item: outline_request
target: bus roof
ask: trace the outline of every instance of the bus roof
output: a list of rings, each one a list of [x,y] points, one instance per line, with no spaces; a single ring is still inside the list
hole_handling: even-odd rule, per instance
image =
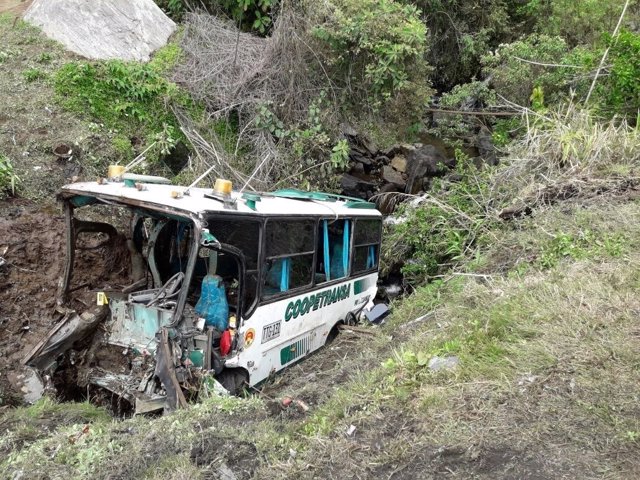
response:
[[[200,217],[204,214],[222,212],[226,213],[269,215],[332,216],[382,216],[373,204],[364,201],[336,195],[292,190],[283,190],[271,193],[231,192],[231,199],[235,201],[235,208],[226,208],[222,201],[211,197],[212,189],[190,188],[189,194],[174,199],[175,192],[183,192],[188,188],[182,186],[154,184],[144,184],[142,189],[127,186],[122,182],[79,182],[62,187],[60,194],[63,198],[79,197],[78,205],[91,203],[93,198],[125,205],[144,207],[156,210],[163,210]]]

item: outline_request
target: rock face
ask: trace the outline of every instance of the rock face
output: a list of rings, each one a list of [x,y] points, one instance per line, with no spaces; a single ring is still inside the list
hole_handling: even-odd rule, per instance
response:
[[[148,61],[151,53],[164,45],[176,27],[175,23],[165,15],[159,7],[151,0],[35,0],[24,15],[25,21],[41,28],[47,36],[62,43],[66,48],[78,54],[91,59],[114,59]]]
[[[429,188],[431,178],[446,175],[455,165],[455,159],[446,157],[442,151],[433,145],[413,144],[401,144],[395,145],[385,150],[380,150],[363,136],[357,133],[351,126],[343,125],[342,131],[345,138],[349,141],[351,170],[343,175],[341,185],[343,194],[368,200],[375,194],[394,193],[402,193],[417,194]],[[383,211],[392,210],[396,202],[388,201],[394,197],[390,195],[379,195],[377,199],[378,207]]]

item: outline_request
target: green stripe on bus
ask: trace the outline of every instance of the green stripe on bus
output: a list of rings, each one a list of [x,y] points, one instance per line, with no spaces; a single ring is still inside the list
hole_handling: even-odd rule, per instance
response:
[[[307,353],[309,349],[309,338],[306,337],[302,339],[281,349],[280,354],[281,365],[284,365]]]
[[[368,279],[362,279],[354,282],[354,295],[357,295],[367,290],[369,286],[369,282]]]

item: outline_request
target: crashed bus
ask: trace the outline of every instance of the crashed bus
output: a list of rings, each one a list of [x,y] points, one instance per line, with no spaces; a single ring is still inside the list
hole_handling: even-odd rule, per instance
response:
[[[230,182],[217,180],[214,189],[177,187],[158,177],[127,175],[113,179],[70,184],[62,188],[58,198],[63,203],[66,225],[66,261],[58,292],[58,310],[63,317],[24,361],[57,389],[73,386],[86,397],[98,390],[127,403],[135,413],[176,409],[196,398],[209,378],[233,393],[257,384],[323,346],[334,335],[339,324],[352,323],[372,308],[377,286],[381,233],[381,215],[370,202],[331,194],[286,189],[270,193],[241,193],[232,191]],[[79,267],[92,275],[73,275]]]

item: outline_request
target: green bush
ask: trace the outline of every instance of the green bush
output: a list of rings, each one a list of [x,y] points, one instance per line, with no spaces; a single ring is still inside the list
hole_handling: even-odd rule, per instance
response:
[[[478,200],[488,197],[490,168],[478,169],[472,161],[458,151],[457,181],[435,180],[431,190],[435,193],[426,196],[416,204],[410,201],[401,205],[397,216],[403,219],[401,223],[390,227],[384,238],[383,250],[385,267],[389,268],[392,264],[403,263],[401,270],[405,277],[405,281],[414,286],[424,284],[431,278],[459,263],[469,255],[478,238],[485,230],[489,224],[490,220],[485,209],[489,208]]]
[[[332,0],[328,5],[325,20],[314,29],[314,35],[326,48],[326,57],[335,81],[346,86],[359,100],[366,99],[375,107],[379,107],[394,96],[405,93],[416,93],[422,98],[417,100],[418,105],[425,102],[429,93],[425,76],[427,65],[424,57],[427,50],[426,28],[420,19],[420,12],[416,7],[399,3],[392,0]]]
[[[46,78],[46,73],[39,69],[35,68],[29,68],[23,72],[23,76],[26,81],[30,83],[38,80]]]
[[[623,30],[616,39],[608,39],[611,46],[609,54],[609,75],[604,76],[601,80],[601,94],[604,108],[613,113],[622,113],[634,118],[640,109],[640,34]]]
[[[559,65],[566,61],[569,48],[563,38],[534,34],[515,42],[503,45],[494,52],[490,52],[482,57],[483,72],[485,76],[491,78],[491,84],[500,95],[520,105],[529,105],[534,88],[541,88],[547,98],[555,98],[562,92],[566,91],[570,76],[575,73],[575,69],[559,67],[546,67],[539,63]]]
[[[613,32],[626,0],[582,0],[578,1],[572,0],[530,0],[521,8],[531,17],[537,19],[535,29],[539,33],[555,36],[560,36],[567,40],[569,46],[588,45],[596,43],[604,32]],[[629,9],[627,16],[628,20],[633,17],[633,9]]]
[[[180,49],[174,45],[169,45],[159,52],[151,63],[145,64],[115,60],[103,62],[89,62],[77,61],[66,64],[56,72],[54,82],[58,100],[67,110],[83,115],[89,115],[94,120],[108,128],[120,132],[136,132],[137,136],[152,138],[169,130],[179,132],[178,121],[169,106],[173,105],[188,109],[195,109],[194,105],[189,96],[162,75],[178,60]],[[125,150],[122,138],[117,140],[121,153]],[[183,140],[180,136],[175,140]]]

